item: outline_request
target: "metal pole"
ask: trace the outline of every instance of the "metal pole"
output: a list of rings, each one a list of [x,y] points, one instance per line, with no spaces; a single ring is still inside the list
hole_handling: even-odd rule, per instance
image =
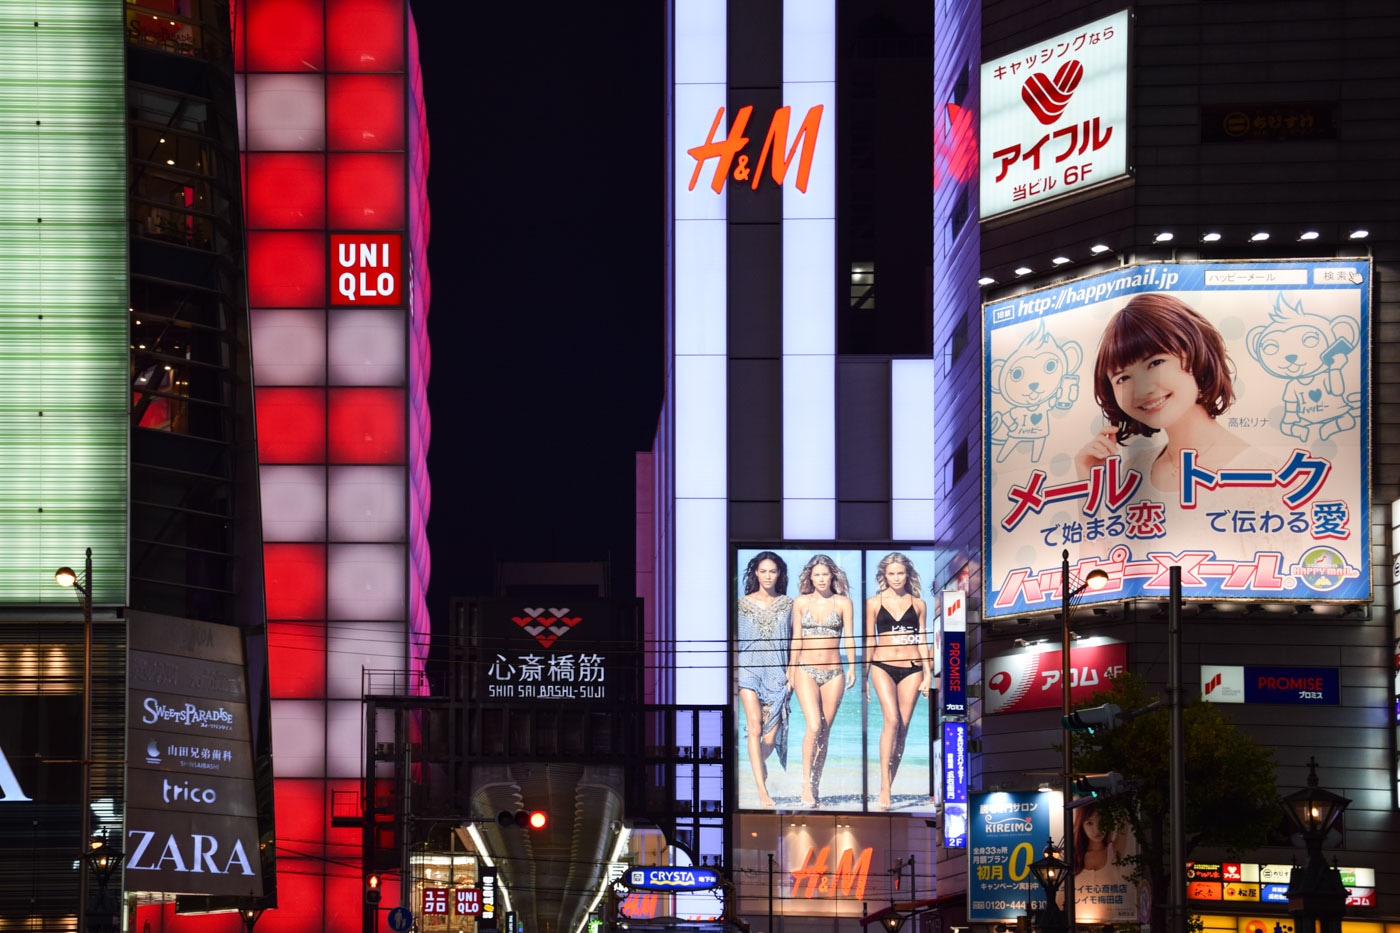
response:
[[[1062,655],[1061,664],[1063,760],[1062,765],[1062,822],[1064,859],[1069,867],[1066,871],[1064,884],[1065,898],[1064,910],[1066,930],[1073,933],[1075,914],[1074,842],[1072,802],[1073,796],[1073,756],[1070,731],[1063,724],[1071,714],[1071,666],[1070,651],[1071,645],[1070,612],[1071,594],[1069,552],[1066,548],[1062,553]]]
[[[1171,888],[1169,933],[1186,933],[1186,886],[1184,862],[1185,844],[1185,773],[1184,718],[1181,691],[1181,618],[1182,588],[1180,566],[1170,566],[1169,570],[1168,645],[1171,745],[1170,759],[1171,863]]]
[[[80,805],[80,846],[79,875],[80,897],[78,907],[78,933],[87,933],[88,871],[88,846],[90,828],[92,751],[92,551],[89,547],[86,552],[83,582],[75,583],[82,598],[84,647],[81,786]]]
[[[774,856],[772,852],[767,853],[768,869],[768,924],[766,933],[774,933],[774,907],[773,903],[774,893],[773,889],[774,879]]]

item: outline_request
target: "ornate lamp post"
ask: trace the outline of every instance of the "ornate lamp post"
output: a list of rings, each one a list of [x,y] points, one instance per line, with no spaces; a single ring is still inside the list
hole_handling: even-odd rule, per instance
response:
[[[1029,869],[1046,894],[1046,908],[1041,914],[1039,928],[1043,931],[1068,931],[1069,913],[1058,906],[1057,895],[1061,886],[1070,875],[1069,866],[1065,861],[1059,858],[1052,841],[1048,840],[1041,858],[1029,864]]]
[[[92,638],[93,630],[92,549],[87,547],[83,572],[81,576],[67,565],[56,571],[54,577],[58,585],[76,590],[79,595],[83,614],[84,654],[82,700],[83,704],[81,749],[80,828],[79,876],[80,896],[78,902],[78,931],[87,933],[87,906],[89,887],[87,851],[89,847],[91,798],[92,758]]]
[[[1340,933],[1347,892],[1336,867],[1328,866],[1322,853],[1323,841],[1352,801],[1320,787],[1316,773],[1317,761],[1310,756],[1307,787],[1284,797],[1282,803],[1294,830],[1301,836],[1307,852],[1307,866],[1292,868],[1288,890],[1289,911],[1294,916],[1296,933]]]
[[[105,831],[99,839],[92,839],[84,856],[90,877],[97,879],[98,893],[96,900],[96,918],[89,916],[87,920],[88,929],[82,933],[91,933],[98,930],[105,931],[120,929],[115,910],[109,908],[107,887],[112,876],[121,865],[123,854],[119,846],[109,843]]]

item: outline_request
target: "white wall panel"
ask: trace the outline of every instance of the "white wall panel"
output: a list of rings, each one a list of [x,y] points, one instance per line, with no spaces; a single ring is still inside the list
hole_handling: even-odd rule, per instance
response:
[[[324,540],[325,532],[327,492],[325,467],[318,465],[263,465],[259,474],[261,495],[263,539],[272,542],[310,542]]]
[[[363,772],[365,757],[364,707],[360,698],[352,700],[333,700],[326,703],[327,726],[325,743],[326,749],[326,776],[331,779],[361,778]],[[391,741],[393,734],[391,730],[382,740]]]
[[[325,705],[320,700],[272,700],[271,712],[273,743],[273,755],[278,778],[319,778],[325,775],[325,756],[326,738]]]
[[[324,76],[300,74],[248,74],[246,78],[247,85],[245,98],[247,150],[321,151],[325,149],[325,105]]]
[[[251,323],[255,381],[258,386],[275,386],[280,385],[305,386],[325,384],[326,350],[325,312],[317,310],[290,309],[286,310],[252,310]]]
[[[727,502],[723,497],[708,499],[677,499],[675,509],[675,601],[676,635],[675,650],[676,702],[680,704],[726,704],[731,700],[727,674],[727,650],[729,606]]]
[[[406,539],[407,513],[404,468],[396,466],[336,466],[330,468],[328,502],[329,539],[333,541],[360,542],[402,542]]]
[[[402,386],[406,381],[406,331],[404,314],[401,310],[349,309],[334,311],[329,317],[328,359],[329,385]]]
[[[327,694],[330,699],[360,699],[363,695],[362,670],[401,671],[407,668],[405,653],[405,634],[402,624],[377,622],[341,622],[329,622],[327,634]]]
[[[391,544],[332,544],[327,549],[327,618],[334,620],[404,620],[406,611],[406,552],[404,546]]]

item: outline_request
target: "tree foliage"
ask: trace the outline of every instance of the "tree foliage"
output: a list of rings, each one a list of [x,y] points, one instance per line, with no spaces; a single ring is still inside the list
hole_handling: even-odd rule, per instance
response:
[[[1183,707],[1185,751],[1185,853],[1171,853],[1170,810],[1170,715],[1167,708],[1140,716],[1105,734],[1072,733],[1076,770],[1081,773],[1119,772],[1129,791],[1105,800],[1099,809],[1108,825],[1127,826],[1138,841],[1138,854],[1125,859],[1132,867],[1132,878],[1151,887],[1153,929],[1165,929],[1164,906],[1170,895],[1170,859],[1190,860],[1196,847],[1203,846],[1237,855],[1267,845],[1281,817],[1272,749],[1264,748],[1242,733],[1225,717],[1217,705],[1194,698]],[[1142,709],[1154,700],[1141,677],[1126,673],[1111,681],[1109,690],[1095,694],[1082,707],[1113,703],[1127,711]]]

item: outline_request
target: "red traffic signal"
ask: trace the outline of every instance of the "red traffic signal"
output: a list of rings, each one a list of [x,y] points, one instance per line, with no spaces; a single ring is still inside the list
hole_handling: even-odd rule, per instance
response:
[[[365,903],[369,905],[378,905],[381,899],[382,893],[380,889],[381,885],[381,876],[376,873],[367,876],[365,880]]]
[[[522,809],[517,811],[500,811],[497,816],[496,821],[501,828],[516,827],[521,829],[540,830],[546,827],[548,823],[548,816],[544,811],[540,810],[527,811]]]

